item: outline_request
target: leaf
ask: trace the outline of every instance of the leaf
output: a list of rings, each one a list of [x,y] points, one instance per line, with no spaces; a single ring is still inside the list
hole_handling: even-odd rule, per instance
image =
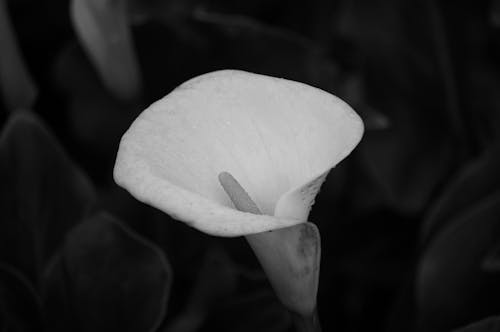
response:
[[[447,139],[437,140],[432,136],[425,136],[414,123],[419,120],[404,116],[398,116],[391,119],[391,128],[383,131],[367,132],[359,147],[359,153],[366,171],[377,185],[385,200],[386,204],[394,208],[399,212],[415,214],[423,210],[430,200],[437,187],[449,173],[454,157],[451,141]]]
[[[35,100],[37,93],[37,88],[24,62],[9,16],[6,0],[0,0],[0,48],[2,51],[2,56],[0,59],[0,84],[1,96],[6,107],[10,111],[14,111],[18,109],[26,109],[31,107]]]
[[[131,100],[138,96],[141,91],[141,76],[136,57],[127,10],[127,0],[72,0],[70,8],[71,17],[73,26],[87,54],[99,73],[99,77],[110,92],[117,98],[124,101]]]
[[[500,1],[496,0],[492,0],[491,2],[490,0],[490,21],[493,26],[497,28],[500,27]]]
[[[487,272],[496,272],[496,273],[500,272],[500,244],[495,244],[487,253],[481,265],[482,269]]]
[[[107,89],[101,81],[97,73],[81,48],[75,42],[71,42],[63,49],[55,63],[54,70],[55,79],[68,98],[69,127],[72,133],[78,141],[84,143],[86,147],[91,147],[90,152],[99,153],[107,158],[112,157],[114,163],[114,153],[120,138],[123,133],[145,105],[141,106],[135,102],[123,102],[115,98]],[[101,163],[96,167],[106,167],[106,158],[99,158]]]
[[[140,0],[127,0],[127,10],[132,24],[139,25],[152,20],[160,22],[167,25],[174,25],[185,19],[192,13],[193,8],[198,4],[199,0],[169,0],[171,1],[153,0],[146,1]]]
[[[390,127],[390,119],[378,110],[371,107],[366,104],[366,98],[365,85],[360,75],[356,73],[351,73],[346,76],[344,80],[340,85],[341,89],[339,92],[339,96],[347,102],[358,112],[362,119],[366,130],[383,130]]]
[[[423,253],[417,269],[416,282],[417,288],[417,300],[421,326],[426,331],[433,331],[453,328],[467,323],[496,312],[500,309],[500,289],[497,275],[483,271],[481,265],[489,249],[494,246],[500,236],[500,223],[498,217],[500,213],[500,194],[497,193],[486,198],[469,208],[454,219],[432,239]]]
[[[102,213],[84,221],[68,234],[60,254],[47,271],[45,279],[44,302],[48,310],[47,314],[49,331],[68,331],[78,326],[80,331],[156,331],[164,317],[172,278],[170,266],[162,252],[155,246],[131,231],[109,215]]]
[[[176,277],[180,280],[186,279],[190,280],[198,273],[200,265],[203,265],[203,258],[207,250],[208,243],[214,240],[214,238],[176,221],[163,213],[135,199],[125,190],[115,185],[110,187],[107,191],[100,191],[99,201],[103,209],[107,211],[119,219],[142,236],[152,241],[156,244],[165,252],[169,254],[169,262],[176,274]],[[185,262],[191,262],[187,265]]]
[[[136,41],[147,87],[148,100],[155,101],[181,83],[200,74],[222,69],[237,69],[299,81],[331,91],[337,77],[337,66],[329,60],[324,49],[315,42],[287,30],[274,28],[247,17],[210,12],[203,10],[196,10],[191,17],[175,29],[154,23],[146,24],[136,28]],[[189,66],[170,66],[166,64],[189,63]]]
[[[435,192],[453,168],[457,153],[455,135],[461,137],[462,126],[455,106],[456,96],[448,91],[450,83],[447,75],[442,74],[443,63],[448,64],[437,50],[436,33],[442,31],[426,21],[432,21],[430,11],[425,2],[406,4],[396,1],[375,1],[355,0],[343,2],[339,9],[336,26],[339,36],[353,43],[362,64],[362,81],[365,88],[367,105],[382,112],[391,122],[390,129],[382,131],[367,132],[359,148],[359,153],[362,159],[362,165],[373,180],[379,186],[384,205],[407,215],[415,215],[421,213],[431,201]],[[441,74],[436,80],[436,72]]]
[[[371,99],[379,101],[390,101],[396,98],[415,98],[422,88],[415,90],[414,88],[420,81],[415,80],[434,74],[432,70],[435,65],[432,52],[432,32],[428,23],[422,21],[422,17],[428,17],[427,9],[423,2],[403,4],[395,0],[386,1],[378,0],[373,1],[359,0],[343,2],[337,11],[335,22],[336,34],[354,44],[363,59],[364,75],[367,81]],[[426,90],[430,90],[430,86],[426,86]]]
[[[200,269],[196,283],[193,287],[189,305],[193,311],[201,311],[205,310],[209,311],[222,298],[235,291],[237,280],[236,270],[233,263],[225,251],[219,248],[209,248],[205,256]]]
[[[0,264],[0,329],[3,331],[22,332],[35,331],[40,331],[42,327],[41,306],[40,300],[33,286],[20,272],[13,268],[4,264]]]
[[[233,263],[224,251],[219,248],[211,248],[208,249],[198,273],[197,279],[188,294],[184,311],[174,318],[170,320],[167,326],[160,330],[166,332],[182,332],[197,331],[204,325],[207,318],[218,306],[219,303],[229,296],[233,296],[236,288],[237,280],[237,272]]]
[[[474,39],[464,46],[470,48],[474,52],[468,56],[472,58],[464,68],[463,90],[465,94],[463,98],[465,106],[472,111],[474,115],[470,120],[470,125],[474,130],[475,134],[478,138],[478,143],[487,146],[498,144],[499,138],[500,118],[498,110],[500,99],[498,92],[500,88],[500,77],[495,73],[496,69],[496,63],[493,58],[490,60],[484,56],[485,49],[488,49],[492,43],[485,36],[485,40],[480,39],[478,42]],[[477,19],[469,24],[470,26],[475,25],[479,35],[486,35],[489,31],[485,26],[483,16],[475,14],[470,16]],[[495,2],[500,4],[500,0]]]
[[[440,198],[434,203],[424,221],[422,227],[422,232],[421,236],[423,241],[427,241],[450,221],[455,219],[471,207],[479,202],[486,197],[494,194],[500,192],[500,176],[498,176],[498,170],[500,167],[500,159],[499,146],[486,150],[480,157],[465,164],[444,191]]]
[[[0,206],[2,213],[0,224],[0,261],[9,264],[18,269],[37,285],[43,267],[59,246],[66,232],[88,213],[94,198],[94,190],[87,178],[80,169],[73,164],[55,138],[33,113],[16,112],[11,117],[3,130],[0,140]]]
[[[499,332],[500,330],[500,317],[496,316],[497,317],[492,317],[486,318],[478,322],[473,323],[460,329],[454,330],[454,332]]]
[[[280,332],[289,331],[291,327],[291,319],[290,315],[278,301],[272,293],[268,291],[254,291],[253,292],[243,293],[227,299],[227,301],[220,302],[218,307],[216,307],[214,312],[207,323],[207,331],[234,331],[239,332],[262,331],[267,331]]]

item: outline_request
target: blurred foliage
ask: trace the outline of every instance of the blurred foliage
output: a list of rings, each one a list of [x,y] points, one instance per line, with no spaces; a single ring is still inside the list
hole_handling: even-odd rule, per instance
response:
[[[86,220],[74,228],[67,234],[65,242],[59,254],[47,269],[44,280],[43,296],[46,309],[46,323],[50,331],[67,331],[76,328],[82,331],[156,331],[160,325],[165,314],[172,275],[170,268],[162,252],[155,246],[133,233],[110,216],[104,214],[100,214]]]
[[[23,272],[35,285],[39,284],[45,266],[60,245],[66,233],[90,212],[95,196],[94,188],[84,173],[69,160],[56,140],[32,113],[17,111],[4,127],[0,141],[0,173],[2,185],[0,189],[3,230],[0,234],[0,255],[2,262],[9,264]]]
[[[491,317],[480,321],[476,323],[470,324],[470,325],[460,329],[454,330],[454,332],[494,332],[499,330],[500,328],[500,319],[497,317]]]
[[[70,1],[0,0],[7,10],[20,53],[21,72],[30,73],[37,96],[19,91],[2,78],[4,95],[0,101],[0,210],[0,331],[93,331],[108,330],[176,332],[185,331],[292,331],[290,316],[278,302],[245,240],[214,238],[200,233],[139,202],[112,183],[112,168],[120,137],[135,117],[146,107],[192,76],[223,68],[239,69],[301,81],[334,93],[352,105],[364,119],[367,131],[359,147],[328,176],[310,216],[322,233],[322,261],[318,305],[323,331],[500,331],[500,150],[500,0],[470,2],[373,0],[250,1],[204,0],[126,0],[130,26],[143,84],[142,95],[130,100],[118,99],[106,88],[73,29],[69,11]],[[12,110],[12,100],[28,110]]]

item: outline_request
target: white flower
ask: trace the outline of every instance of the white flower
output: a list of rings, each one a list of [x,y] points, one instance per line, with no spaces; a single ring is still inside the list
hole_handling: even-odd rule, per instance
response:
[[[322,90],[297,82],[235,70],[223,70],[199,76],[186,82],[141,113],[122,138],[114,170],[114,180],[138,199],[159,209],[175,218],[209,234],[223,236],[247,235],[289,226],[307,221],[310,208],[319,189],[330,169],[348,155],[361,139],[363,132],[363,123],[357,114],[342,100]],[[235,177],[262,211],[263,215],[237,211],[220,184],[217,175],[227,171]]]

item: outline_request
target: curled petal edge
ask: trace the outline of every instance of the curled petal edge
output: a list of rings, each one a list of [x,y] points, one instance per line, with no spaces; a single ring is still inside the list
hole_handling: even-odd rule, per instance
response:
[[[307,221],[307,215],[309,211],[312,199],[309,193],[303,201],[299,194],[304,192],[303,188],[314,189],[314,197],[329,171],[324,172],[302,185],[285,193],[282,197],[291,196],[291,200],[286,198],[285,203],[281,203],[281,207],[277,206],[277,212],[281,211],[281,216],[260,215],[244,212],[225,206],[152,175],[146,162],[138,159],[132,160],[127,160],[126,146],[121,145],[114,170],[114,179],[117,184],[125,189],[139,201],[157,208],[175,219],[183,222],[205,233],[216,236],[233,237],[259,233],[296,225]],[[289,209],[297,200],[301,200],[308,207],[304,212],[297,213]],[[303,220],[290,215],[305,216]],[[297,206],[299,210],[304,208]]]

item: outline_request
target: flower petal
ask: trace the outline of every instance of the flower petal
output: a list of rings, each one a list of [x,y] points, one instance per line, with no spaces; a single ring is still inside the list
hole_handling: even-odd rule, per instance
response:
[[[305,222],[293,227],[283,228],[275,231],[251,235],[246,237],[264,269],[280,301],[291,311],[306,316],[311,315],[316,307],[316,302],[319,280],[321,248],[319,231],[315,223]]]
[[[144,161],[131,159],[132,154],[127,153],[126,148],[122,143],[115,167],[114,176],[116,183],[128,190],[139,200],[161,210],[176,219],[182,221],[203,232],[218,236],[238,236],[257,233],[298,224],[302,220],[292,219],[276,218],[272,216],[241,212],[206,198],[194,192],[186,190],[163,179],[154,176],[149,170],[149,166]]]
[[[203,75],[186,82],[142,113],[122,138],[115,168],[115,180],[139,199],[201,230],[218,235],[242,235],[289,226],[305,221],[313,198],[319,188],[320,178],[348,154],[360,140],[363,132],[363,122],[349,106],[336,97],[316,88],[297,82],[234,70],[224,70]],[[282,196],[287,193],[280,206],[289,206],[298,199],[305,203],[296,211],[283,212],[285,218],[258,216],[235,211],[231,202],[218,183],[218,174],[222,172],[230,172],[248,192],[265,215],[274,215],[276,205]]]
[[[293,218],[301,220],[307,220],[311,208],[314,203],[315,198],[327,176],[330,170],[329,168],[328,170],[318,176],[313,178],[302,185],[290,190],[280,197],[276,205],[274,213],[275,217],[288,218]]]
[[[305,222],[294,226],[245,236],[264,269],[272,285],[281,301],[289,310],[305,317],[311,316],[314,312],[318,287],[321,248],[319,230],[313,223]],[[222,186],[238,210],[255,214],[261,214],[260,210],[234,177],[228,173],[221,173],[218,178]]]

